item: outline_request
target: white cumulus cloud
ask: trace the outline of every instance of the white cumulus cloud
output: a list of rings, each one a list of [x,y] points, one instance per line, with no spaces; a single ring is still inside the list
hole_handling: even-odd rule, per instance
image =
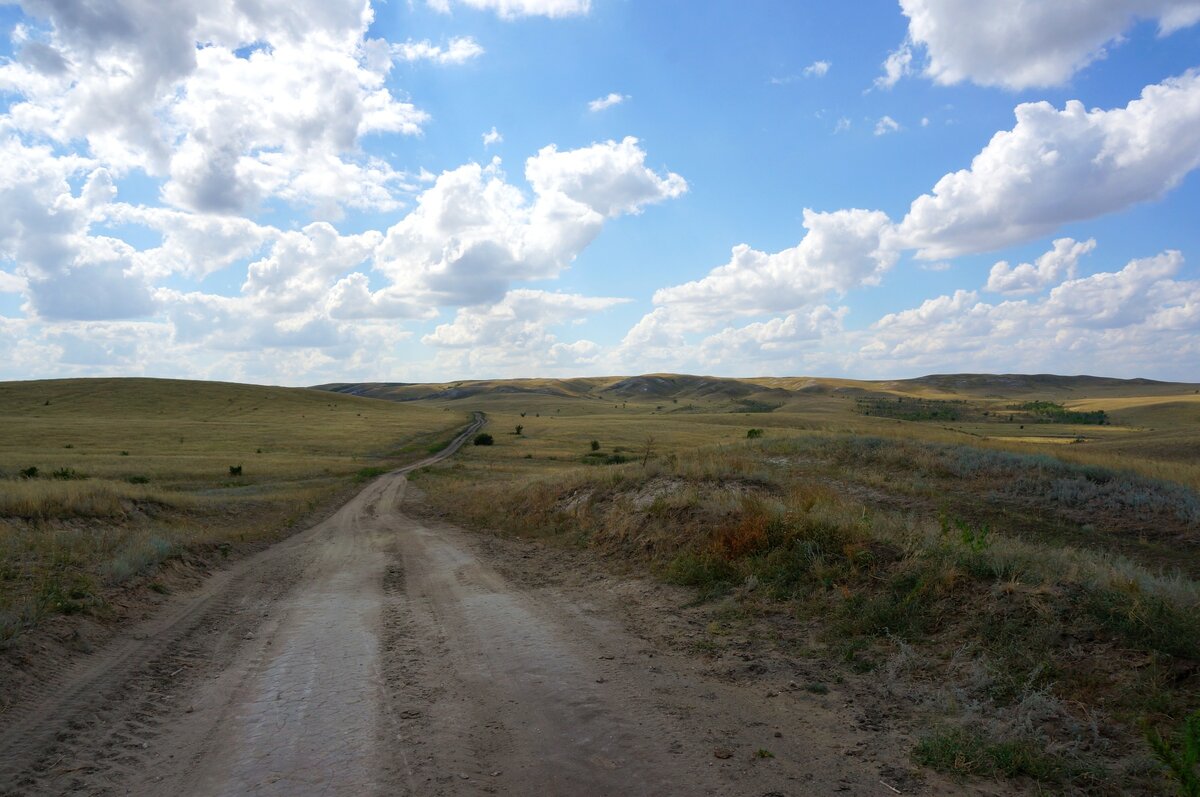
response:
[[[950,84],[968,80],[978,84],[1013,89],[1059,85],[1092,62],[1105,57],[1109,48],[1120,44],[1123,36],[1139,18],[1156,21],[1162,36],[1200,22],[1200,3],[1195,0],[1060,0],[1052,2],[1014,2],[1010,0],[975,0],[969,4],[953,0],[901,0],[901,7],[909,19],[908,39],[924,47],[928,55],[926,74],[939,83]]]
[[[589,111],[594,113],[599,112],[622,103],[630,97],[617,93],[610,93],[604,97],[592,100],[588,104]]]
[[[913,53],[911,45],[907,41],[896,50],[890,53],[883,63],[884,73],[875,79],[873,86],[880,89],[892,89],[902,78],[912,74]]]
[[[83,140],[90,154],[119,176],[134,168],[168,180],[163,195],[179,207],[208,212],[238,212],[274,196],[336,216],[339,208],[394,209],[405,179],[384,162],[360,154],[360,139],[376,133],[418,134],[429,116],[385,86],[393,57],[386,42],[365,39],[373,14],[367,0],[216,2],[193,0],[148,5],[138,0],[111,0],[102,4],[30,3],[27,11],[47,23],[46,41],[22,48],[15,60],[0,64],[0,88],[17,96],[2,123],[5,128],[67,146]]]
[[[999,261],[991,267],[986,287],[988,291],[1012,295],[1034,293],[1045,287],[1057,284],[1068,278],[1074,278],[1079,258],[1095,249],[1096,239],[1078,242],[1070,238],[1061,238],[1054,241],[1052,249],[1042,255],[1033,263],[1021,263],[1013,267],[1006,261]]]
[[[823,77],[828,73],[832,65],[830,61],[822,60],[818,60],[803,69],[802,72],[805,77]]]
[[[455,65],[465,63],[484,54],[485,50],[472,36],[452,37],[445,46],[433,44],[429,39],[418,41],[409,40],[403,43],[392,45],[392,51],[399,59],[410,62],[427,61],[444,65]]]
[[[656,330],[694,331],[708,327],[715,319],[795,311],[812,306],[831,293],[838,294],[859,286],[876,284],[897,259],[899,253],[890,245],[891,222],[883,212],[855,209],[823,213],[804,210],[804,227],[808,230],[797,246],[771,254],[742,244],[733,248],[730,261],[699,280],[657,290],[652,298],[658,308],[641,332]]]
[[[1079,101],[1069,101],[1061,111],[1046,102],[1020,104],[1015,108],[1016,123],[1012,130],[999,132],[973,160],[970,168],[947,174],[935,184],[932,193],[916,198],[899,229],[904,248],[917,248],[921,258],[938,259],[985,251],[1040,237],[1069,222],[1102,216],[1163,195],[1200,164],[1200,82],[1200,71],[1192,70],[1148,87],[1124,108],[1087,110]]]
[[[881,136],[890,133],[901,131],[901,125],[894,119],[887,115],[878,119],[875,125],[874,132],[874,136]]]
[[[444,173],[417,200],[415,209],[390,229],[376,253],[376,266],[403,290],[417,292],[440,306],[496,301],[513,281],[555,277],[597,236],[606,219],[640,211],[644,206],[682,195],[688,186],[678,174],[660,175],[645,166],[645,153],[633,137],[570,150],[547,146],[525,161],[525,175],[535,195],[531,203],[520,189],[507,182],[496,159],[487,167],[472,163]]]

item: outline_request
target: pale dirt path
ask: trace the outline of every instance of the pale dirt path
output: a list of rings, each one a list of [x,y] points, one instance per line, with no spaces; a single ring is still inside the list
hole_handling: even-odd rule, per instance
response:
[[[160,614],[48,686],[35,704],[0,718],[0,794],[373,795],[377,794],[714,795],[894,794],[879,781],[885,776],[911,793],[963,793],[909,777],[903,740],[862,720],[853,706],[807,694],[780,672],[744,680],[680,644],[696,631],[678,609],[682,595],[645,581],[593,573],[580,555],[470,533],[400,508],[410,489],[402,472],[376,479],[330,519],[228,569],[193,594],[177,596]],[[769,749],[775,758],[755,758],[757,749]]]

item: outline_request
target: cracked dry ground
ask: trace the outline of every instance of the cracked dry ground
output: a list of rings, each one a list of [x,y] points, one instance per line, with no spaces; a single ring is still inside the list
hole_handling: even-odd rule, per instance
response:
[[[714,608],[686,606],[690,594],[640,577],[618,574],[588,553],[468,532],[427,516],[416,492],[399,472],[375,480],[328,520],[227,568],[190,591],[173,595],[152,615],[21,695],[0,720],[0,794],[334,795],[405,794],[685,795],[920,794],[963,793],[963,788],[914,771],[906,756],[913,740],[892,712],[848,683],[816,696],[801,686],[825,676],[818,661],[786,656],[745,639],[716,654],[696,647]]]

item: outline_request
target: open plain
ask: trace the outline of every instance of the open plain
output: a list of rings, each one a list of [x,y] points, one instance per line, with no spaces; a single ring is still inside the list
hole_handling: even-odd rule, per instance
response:
[[[10,434],[1,447],[4,644],[0,659],[0,791],[15,794],[517,794],[888,794],[1161,793],[1168,781],[1144,736],[1148,728],[1170,740],[1199,697],[1200,396],[1195,385],[1081,378],[967,375],[883,383],[809,379],[731,380],[663,374],[623,379],[521,380],[433,385],[333,385],[310,391],[135,379],[0,384],[0,417]]]

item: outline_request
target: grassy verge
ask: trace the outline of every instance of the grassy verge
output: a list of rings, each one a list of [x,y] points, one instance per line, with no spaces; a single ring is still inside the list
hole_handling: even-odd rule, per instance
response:
[[[1120,516],[1127,504],[1173,523],[1195,537],[1194,494],[1182,488],[1122,473],[977,448],[819,435],[810,438],[698,450],[635,464],[568,470],[534,479],[489,478],[466,465],[432,469],[421,476],[434,503],[460,521],[522,534],[557,536],[646,564],[667,580],[696,587],[705,597],[729,592],[745,603],[784,606],[810,622],[827,656],[852,671],[875,673],[919,706],[933,729],[913,753],[919,762],[960,775],[1035,779],[1045,786],[1108,793],[1154,790],[1162,785],[1141,740],[1141,723],[1172,723],[1200,702],[1200,585],[1187,576],[1154,570],[1113,552],[1065,545],[1060,539],[1007,533],[1001,511],[993,523],[917,504],[902,512],[884,508],[885,502],[828,477],[840,465],[879,480],[943,491],[953,479],[963,506],[987,499],[999,510],[1032,497],[1048,507],[1063,501],[1064,490],[1092,490],[1070,506],[1075,510]],[[996,485],[1025,484],[1018,496]]]

